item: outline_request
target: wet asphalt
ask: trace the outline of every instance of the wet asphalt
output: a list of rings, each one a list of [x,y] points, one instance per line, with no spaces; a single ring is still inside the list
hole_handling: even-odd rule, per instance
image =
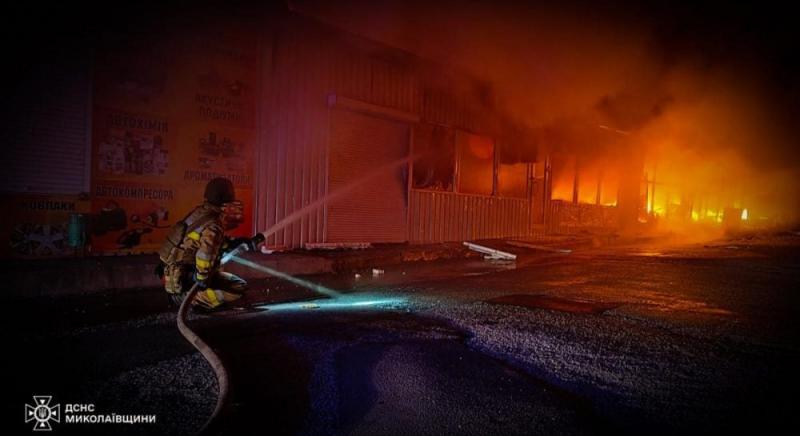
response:
[[[232,373],[233,399],[222,419],[225,434],[513,434],[703,433],[776,431],[792,421],[799,359],[797,334],[800,242],[795,235],[694,245],[606,247],[577,250],[569,255],[498,246],[520,255],[515,263],[474,259],[407,264],[386,268],[374,276],[371,270],[307,278],[346,294],[339,306],[295,285],[273,280],[258,281],[238,310],[193,319],[193,325],[220,353]],[[46,391],[65,401],[91,401],[109,410],[159,414],[157,426],[130,426],[114,431],[126,434],[191,434],[212,409],[216,387],[211,372],[175,331],[170,313],[154,290],[139,293],[22,305],[16,313],[24,332],[12,341],[12,373],[19,375],[8,396],[21,404],[34,392]],[[62,432],[107,434],[108,428],[62,426]],[[274,305],[299,299],[306,303],[288,307]],[[36,316],[47,315],[48,324],[35,323]]]

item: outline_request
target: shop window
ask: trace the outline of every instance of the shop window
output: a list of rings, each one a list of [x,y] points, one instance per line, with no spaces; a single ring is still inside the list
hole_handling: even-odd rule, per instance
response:
[[[521,155],[519,147],[515,148],[506,144],[500,144],[497,148],[497,194],[503,197],[528,198],[528,182],[529,172],[528,168],[532,168],[532,164],[527,161],[526,157]]]
[[[572,201],[573,197],[575,178],[576,164],[574,156],[553,155],[552,158],[552,191],[551,198],[554,200]]]
[[[458,131],[456,141],[458,149],[459,168],[458,187],[458,192],[473,194],[492,195],[494,191],[494,141],[490,138]]]
[[[594,204],[598,203],[598,191],[601,175],[601,169],[598,162],[591,162],[587,163],[583,163],[578,166],[578,170],[579,174],[578,179],[578,202],[588,204]]]
[[[413,187],[417,189],[427,189],[445,191],[453,191],[455,168],[455,134],[453,130],[442,126],[422,123],[415,126],[414,137],[414,151],[415,157],[413,171]]]
[[[527,162],[505,163],[500,162],[498,166],[498,195],[506,197],[526,198],[528,187],[528,169],[529,165]]]

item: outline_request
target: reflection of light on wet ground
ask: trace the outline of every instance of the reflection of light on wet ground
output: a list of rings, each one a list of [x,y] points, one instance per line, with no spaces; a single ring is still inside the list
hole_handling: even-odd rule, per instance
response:
[[[377,309],[396,308],[404,304],[406,300],[402,298],[383,298],[373,295],[347,295],[332,299],[322,299],[310,301],[269,304],[256,306],[257,309],[267,309],[271,311],[319,310],[336,310],[359,309],[373,308]]]
[[[666,312],[687,312],[711,315],[729,316],[734,314],[731,311],[717,307],[705,302],[671,295],[655,291],[639,290],[636,296],[640,304],[648,305],[651,309]]]
[[[666,256],[664,253],[656,251],[644,251],[636,253],[632,253],[630,254],[634,256],[653,257],[661,257]]]
[[[267,309],[272,311],[281,310],[298,310],[321,309],[336,310],[366,308],[394,308],[406,301],[402,298],[389,298],[382,296],[364,294],[354,295],[346,295],[319,284],[314,283],[238,257],[234,254],[229,259],[235,262],[285,280],[330,298],[309,301],[269,304],[255,306],[256,309]]]

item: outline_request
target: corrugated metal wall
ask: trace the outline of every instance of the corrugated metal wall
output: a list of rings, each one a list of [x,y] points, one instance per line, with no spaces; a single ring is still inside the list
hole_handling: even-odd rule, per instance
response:
[[[256,195],[255,222],[258,230],[263,231],[280,223],[280,229],[268,240],[269,244],[299,247],[305,242],[322,242],[324,233],[324,209],[319,201],[327,191],[327,178],[328,110],[325,104],[326,89],[331,79],[324,67],[330,56],[323,48],[310,44],[314,38],[302,38],[302,31],[286,22],[281,30],[265,38],[263,46],[263,98],[260,112],[259,159]],[[307,206],[316,204],[317,207],[304,211]]]
[[[409,236],[411,242],[418,243],[485,239],[528,235],[529,230],[529,202],[524,199],[504,198],[430,191],[412,190],[410,203]]]
[[[470,97],[461,91],[444,89],[442,83],[453,83],[436,67],[407,53],[343,33],[297,15],[289,14],[269,27],[275,33],[268,33],[263,45],[263,94],[260,119],[258,170],[255,209],[257,231],[279,227],[268,243],[298,248],[305,242],[325,242],[325,208],[322,200],[328,189],[330,109],[326,104],[328,96],[333,94],[421,116],[424,120],[479,133],[488,133],[489,116],[470,107]],[[419,225],[408,233],[411,241],[454,240],[458,239],[516,235],[527,229],[528,209],[526,200],[465,196],[452,194],[416,192],[411,201],[419,205],[410,215]],[[419,78],[439,74],[439,85],[423,84]],[[446,224],[456,226],[451,230],[433,230]],[[454,216],[442,215],[446,209]],[[439,213],[431,218],[424,214]]]
[[[581,203],[577,204],[560,200],[555,200],[550,202],[550,212],[551,220],[549,224],[549,229],[551,233],[575,233],[579,231],[591,228],[608,228],[615,227],[618,223],[618,209],[614,206],[607,206]]]

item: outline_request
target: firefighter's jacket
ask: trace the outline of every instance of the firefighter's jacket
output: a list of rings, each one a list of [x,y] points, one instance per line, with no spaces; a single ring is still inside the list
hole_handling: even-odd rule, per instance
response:
[[[222,212],[221,208],[207,202],[197,207],[184,219],[173,227],[159,253],[161,260],[164,264],[164,279],[166,292],[177,293],[186,291],[188,286],[191,282],[191,275],[195,273],[198,280],[206,280],[218,271],[220,266],[220,259],[225,241]]]

